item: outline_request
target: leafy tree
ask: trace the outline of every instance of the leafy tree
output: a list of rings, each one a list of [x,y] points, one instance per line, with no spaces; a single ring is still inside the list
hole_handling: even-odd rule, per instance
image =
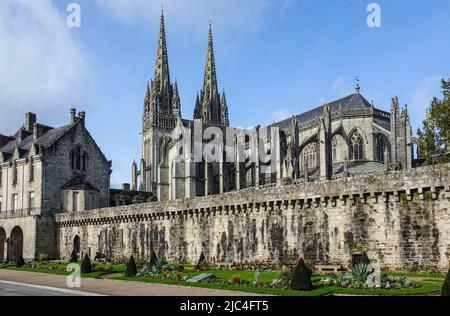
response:
[[[311,280],[311,271],[306,265],[303,259],[304,258],[301,258],[298,263],[293,274],[290,286],[291,289],[296,290],[305,291],[309,291],[313,290],[313,286]]]
[[[134,277],[136,276],[138,272],[137,273],[137,268],[135,260],[132,254],[131,256],[128,263],[126,267],[125,276],[128,277]]]
[[[427,160],[429,164],[443,163],[447,161],[450,150],[450,78],[448,81],[444,80],[441,81],[441,85],[443,94],[443,99],[434,98],[427,113],[427,118],[423,123],[423,128],[418,130],[418,138],[419,153],[421,157]]]
[[[85,254],[81,265],[81,269],[80,269],[82,274],[91,273],[92,271],[92,266],[91,261],[88,255],[89,254]]]
[[[448,272],[442,288],[441,291],[441,296],[450,296],[450,269]]]
[[[25,264],[25,263],[24,259],[22,255],[20,255],[16,262],[16,267],[19,268],[24,266]]]

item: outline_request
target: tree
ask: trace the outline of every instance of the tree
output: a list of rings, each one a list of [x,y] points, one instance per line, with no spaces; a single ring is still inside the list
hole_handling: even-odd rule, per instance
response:
[[[294,290],[309,291],[313,290],[313,286],[311,280],[311,271],[306,265],[303,259],[304,258],[301,258],[298,263],[295,270],[291,281],[290,288]]]
[[[131,256],[128,263],[126,267],[125,276],[128,277],[135,277],[137,274],[137,268],[135,260],[132,254]]]
[[[82,262],[81,267],[81,274],[91,273],[92,271],[92,266],[91,261],[88,255],[89,254],[85,254],[85,255]]]
[[[447,81],[442,79],[441,83],[443,99],[434,98],[428,111],[426,120],[423,123],[423,128],[418,130],[418,144],[420,157],[427,160],[429,164],[443,163],[448,161],[450,150],[450,79]]]
[[[25,263],[24,259],[22,255],[20,255],[16,262],[16,267],[19,268],[24,266],[25,264]]]
[[[442,288],[441,291],[441,296],[450,296],[450,269],[448,272]]]

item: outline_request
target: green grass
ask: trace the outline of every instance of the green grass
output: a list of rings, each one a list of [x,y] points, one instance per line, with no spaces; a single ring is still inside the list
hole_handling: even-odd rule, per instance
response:
[[[440,278],[445,279],[446,275],[444,274],[422,274],[412,273],[394,272],[390,272],[388,273],[383,273],[383,274],[395,276],[406,277],[426,278]]]
[[[406,289],[356,289],[346,288],[330,287],[330,288],[334,294],[347,295],[355,295],[378,296],[398,296],[421,295],[429,295],[439,293],[441,289],[441,285],[433,282],[419,282],[417,283],[422,286],[418,288]]]
[[[163,284],[183,286],[204,288],[224,290],[237,291],[241,292],[261,294],[281,296],[323,296],[331,294],[332,291],[328,288],[322,287],[317,287],[312,291],[299,291],[279,289],[262,288],[258,288],[246,286],[227,284],[199,283],[188,283],[183,281],[167,280],[160,280],[145,278],[137,278],[117,277],[113,278],[113,280],[131,281],[148,283],[157,284]]]
[[[441,288],[441,284],[433,282],[418,282],[422,287],[411,289],[400,289],[402,290],[393,289],[389,290],[385,289],[361,289],[341,288],[330,286],[322,286],[322,287],[315,285],[313,291],[298,291],[281,289],[259,288],[254,287],[228,284],[202,283],[188,283],[183,281],[167,280],[162,280],[146,278],[115,277],[114,280],[131,281],[158,284],[165,284],[183,286],[216,289],[262,294],[281,296],[313,296],[342,295],[378,296],[397,296],[420,295],[429,295],[439,293]]]
[[[73,272],[68,272],[65,270],[69,263],[52,263],[50,266],[60,269],[65,269],[63,270],[55,270],[37,269],[33,269],[25,267],[18,268],[13,265],[7,265],[3,268],[10,270],[30,272],[43,273],[47,274],[62,275],[69,275]],[[84,278],[98,278],[105,275],[116,273],[122,273],[125,271],[125,267],[122,265],[112,265],[113,270],[109,271],[96,271],[89,273],[80,275]],[[101,268],[107,267],[105,266],[107,265],[97,264],[96,267]]]

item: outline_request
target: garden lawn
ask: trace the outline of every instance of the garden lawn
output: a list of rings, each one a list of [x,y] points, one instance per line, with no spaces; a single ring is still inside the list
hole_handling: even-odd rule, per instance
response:
[[[113,280],[131,281],[148,283],[176,285],[181,286],[196,287],[216,289],[236,291],[279,296],[316,296],[339,295],[372,296],[397,296],[420,295],[429,295],[438,294],[441,289],[442,283],[436,282],[417,282],[422,287],[409,289],[362,289],[342,288],[331,286],[322,286],[314,285],[314,291],[298,291],[282,289],[262,288],[248,286],[228,284],[206,283],[201,282],[197,283],[189,283],[184,281],[168,280],[145,278],[114,277]],[[221,272],[227,272],[231,273],[220,275],[229,281],[228,275],[240,275],[236,272],[241,272],[254,273],[246,271],[229,271],[217,270]],[[202,273],[210,273],[216,270],[210,270]],[[316,276],[311,279],[320,279],[320,276]],[[221,276],[215,275],[219,278]]]
[[[323,296],[327,295],[332,294],[332,290],[328,288],[324,287],[315,287],[313,291],[299,291],[279,289],[265,288],[259,288],[248,286],[225,284],[203,283],[189,283],[182,281],[141,278],[115,277],[112,279],[114,280],[131,281],[158,284],[163,284],[183,286],[204,288],[226,290],[243,292],[250,293],[271,295],[280,296]]]
[[[34,269],[26,267],[17,268],[13,265],[9,265],[3,268],[5,268],[10,270],[31,272],[42,273],[60,275],[69,275],[73,272],[67,272],[66,269],[69,264],[67,263],[54,263],[50,264],[43,264],[44,266],[49,267],[55,268],[55,270],[48,270],[44,268],[40,269]],[[84,278],[98,278],[105,275],[119,273],[124,273],[125,269],[124,265],[112,265],[113,269],[109,271],[96,271],[89,273],[80,275]],[[108,267],[108,265],[100,264],[96,264],[96,268],[100,269],[104,269]]]

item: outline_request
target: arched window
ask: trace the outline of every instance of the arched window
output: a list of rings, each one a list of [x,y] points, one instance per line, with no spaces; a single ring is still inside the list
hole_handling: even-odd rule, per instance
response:
[[[337,161],[337,156],[338,142],[336,138],[337,137],[333,138],[332,143],[332,163],[336,163]]]
[[[85,158],[83,153],[80,146],[78,144],[72,151],[70,155],[71,163],[72,170],[77,171],[85,170],[84,167],[84,159],[86,159],[86,164],[87,162],[87,155]]]
[[[364,143],[363,138],[358,132],[354,132],[351,138],[350,145],[350,156],[352,160],[360,160],[364,159]]]
[[[382,135],[378,135],[376,138],[376,160],[380,162],[385,162],[385,143]]]
[[[312,143],[314,144],[309,144],[303,151],[303,161],[306,166],[308,169],[312,169],[317,167],[317,148],[316,143]]]

